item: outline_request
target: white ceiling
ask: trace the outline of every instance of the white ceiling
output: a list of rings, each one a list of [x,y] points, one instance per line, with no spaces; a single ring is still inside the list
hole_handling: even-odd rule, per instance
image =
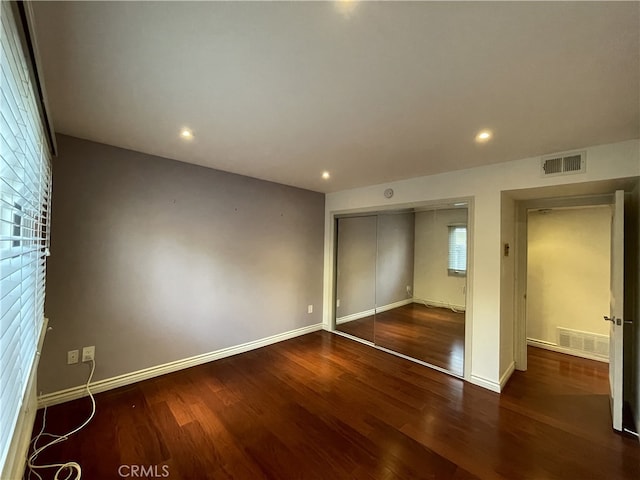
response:
[[[326,192],[522,158],[640,137],[640,2],[532,3],[306,2],[45,2],[34,4],[36,31],[55,131],[108,144],[309,189]],[[485,145],[475,144],[474,135],[484,127],[494,131],[494,139]],[[181,140],[177,132],[186,125],[196,133],[192,141]],[[332,178],[325,182],[320,176],[323,170],[331,171]]]

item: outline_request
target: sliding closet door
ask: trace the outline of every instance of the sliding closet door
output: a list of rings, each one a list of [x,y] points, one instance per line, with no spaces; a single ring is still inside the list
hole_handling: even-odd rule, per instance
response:
[[[376,281],[375,344],[382,347],[413,357],[422,353],[422,347],[418,341],[411,340],[414,335],[410,313],[412,308],[414,265],[415,214],[411,212],[403,213],[387,213],[378,215],[377,232]]]
[[[463,376],[467,266],[467,208],[442,208],[415,212],[414,309],[412,313],[413,333],[412,341],[421,344],[421,351],[410,350],[411,356],[460,376]]]
[[[365,216],[338,218],[337,225],[336,308],[336,329],[376,345],[462,376],[464,361],[467,255],[467,206],[446,205],[437,207],[391,212],[373,212]]]
[[[337,219],[337,253],[336,276],[336,330],[341,331],[370,342],[374,342],[374,319],[376,296],[376,256],[377,242],[376,238],[377,218],[374,214],[369,216],[341,218]]]

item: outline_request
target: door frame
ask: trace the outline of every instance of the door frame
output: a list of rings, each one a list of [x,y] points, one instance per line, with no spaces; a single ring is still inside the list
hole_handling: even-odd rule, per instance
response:
[[[515,325],[514,332],[514,353],[515,369],[522,371],[527,371],[526,299],[527,287],[527,249],[528,245],[527,238],[528,211],[547,208],[587,207],[598,205],[611,205],[614,200],[614,193],[594,195],[541,198],[516,201],[516,233],[515,237],[516,245],[515,279],[514,298]]]
[[[625,247],[625,205],[626,201],[624,190],[617,190],[615,194],[613,207],[611,229],[610,269],[611,273],[610,284],[610,310],[608,315],[612,320],[610,326],[610,361],[609,374],[611,410],[614,430],[622,432],[623,424],[623,414],[624,396],[623,387],[624,379],[623,375],[624,361],[624,327],[625,305],[624,301],[625,293]],[[611,354],[611,345],[616,346]]]

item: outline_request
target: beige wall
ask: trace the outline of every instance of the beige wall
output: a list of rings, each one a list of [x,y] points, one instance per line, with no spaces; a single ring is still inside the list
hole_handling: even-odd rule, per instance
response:
[[[607,205],[587,208],[554,209],[547,214],[531,211],[528,216],[527,301],[527,338],[553,343],[557,342],[557,326],[608,336],[609,326],[602,318],[609,310],[611,208]]]
[[[39,391],[45,393],[79,385],[86,381],[87,369],[82,365],[66,366],[66,351],[96,345],[96,381],[237,345],[321,323],[324,194],[307,191],[64,136],[58,136],[59,158],[54,158],[51,255],[48,263],[46,312],[53,330],[47,334],[39,370]],[[309,303],[315,306],[313,314],[306,313]]]
[[[332,193],[326,196],[325,231],[324,324],[329,328],[333,310],[334,240],[334,216],[374,210],[411,207],[431,202],[439,204],[443,201],[470,201],[469,223],[471,227],[470,268],[468,275],[466,317],[465,378],[474,383],[496,391],[500,391],[500,381],[508,371],[502,370],[513,362],[513,348],[502,351],[501,341],[504,337],[500,312],[512,310],[515,299],[510,299],[503,303],[501,298],[502,262],[501,240],[502,192],[547,187],[562,190],[560,196],[575,195],[581,185],[592,185],[597,182],[640,176],[640,141],[633,140],[606,145],[584,146],[588,161],[587,170],[582,174],[547,177],[540,176],[540,157],[533,157],[474,168],[386,183]],[[395,190],[392,199],[387,199],[382,193],[388,188]],[[581,190],[581,195],[594,193]]]
[[[449,276],[448,271],[448,225],[453,224],[466,224],[468,216],[467,209],[462,208],[458,209],[441,209],[416,213],[415,234],[414,299],[436,305],[448,306],[465,309],[465,296],[466,276]]]

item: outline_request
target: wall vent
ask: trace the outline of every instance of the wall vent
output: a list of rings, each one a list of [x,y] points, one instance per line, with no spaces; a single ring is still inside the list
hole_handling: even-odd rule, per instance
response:
[[[604,358],[609,358],[609,336],[557,327],[557,342],[558,346],[572,350]]]
[[[541,172],[542,176],[551,176],[584,173],[586,170],[586,152],[571,152],[573,153],[551,155],[542,157],[541,164]]]

